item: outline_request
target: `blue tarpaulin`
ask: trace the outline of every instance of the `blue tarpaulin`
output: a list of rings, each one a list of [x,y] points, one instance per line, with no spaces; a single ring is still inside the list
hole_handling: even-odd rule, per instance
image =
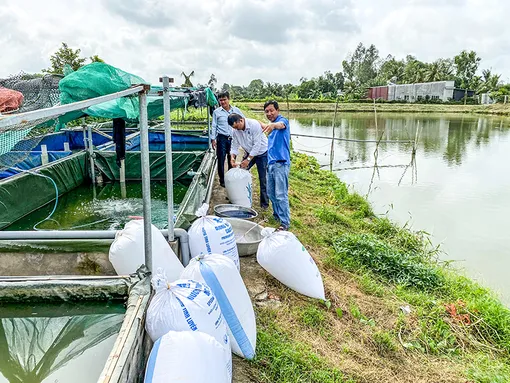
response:
[[[0,171],[0,179],[6,178],[12,176],[21,172],[24,170],[30,170],[37,167],[42,165],[42,161],[41,156],[43,152],[38,151],[29,153],[23,152],[18,152],[19,160],[15,166]],[[73,153],[70,151],[48,151],[48,161],[52,162],[68,156]]]

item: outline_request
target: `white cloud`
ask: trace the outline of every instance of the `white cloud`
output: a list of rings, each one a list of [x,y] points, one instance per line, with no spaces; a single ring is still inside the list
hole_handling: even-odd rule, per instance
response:
[[[280,0],[276,2],[257,0],[210,0],[206,1],[166,0],[75,0],[71,2],[60,0],[19,0],[0,7],[0,78],[23,71],[36,72],[49,66],[49,57],[64,41],[74,48],[80,48],[84,56],[98,55],[113,65],[155,82],[162,73],[172,76],[180,83],[179,73],[195,70],[195,81],[205,83],[213,72],[220,83],[248,84],[254,77],[273,82],[298,82],[300,78],[317,76],[326,70],[340,71],[342,60],[360,43],[375,44],[383,57],[390,53],[400,58],[412,53],[420,59],[429,61],[441,57],[452,57],[463,49],[475,50],[482,58],[482,66],[503,74],[503,80],[510,81],[510,42],[505,37],[506,22],[503,16],[510,11],[510,4],[502,0],[450,0],[386,0],[380,3],[369,0]]]

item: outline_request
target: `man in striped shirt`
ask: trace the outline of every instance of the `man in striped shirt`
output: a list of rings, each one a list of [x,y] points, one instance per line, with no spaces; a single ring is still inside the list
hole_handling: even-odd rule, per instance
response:
[[[214,110],[213,114],[211,138],[211,143],[217,154],[217,164],[219,180],[222,187],[224,187],[225,161],[226,157],[228,169],[231,169],[230,155],[232,135],[232,129],[229,125],[227,119],[233,112],[242,116],[240,109],[230,104],[230,96],[228,91],[219,93],[218,97],[220,105],[221,106]]]

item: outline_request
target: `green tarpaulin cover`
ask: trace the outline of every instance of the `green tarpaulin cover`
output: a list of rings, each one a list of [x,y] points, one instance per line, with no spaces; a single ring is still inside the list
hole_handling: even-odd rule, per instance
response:
[[[52,201],[56,198],[56,193],[54,184],[48,179],[28,173],[24,173],[5,180],[0,183],[0,229],[4,228],[26,215]],[[47,167],[41,169],[39,173],[48,177],[54,180],[58,189],[59,195],[63,194],[82,184],[88,176],[87,155],[84,151],[53,163]]]
[[[183,177],[192,178],[186,174],[190,171],[198,168],[203,157],[204,152],[174,152],[172,156],[173,172],[174,181]],[[119,168],[116,162],[116,153],[108,151],[95,151],[95,161],[96,165],[104,176],[109,180],[120,180],[120,175]],[[166,161],[164,152],[150,152],[149,156],[151,180],[166,180]],[[141,180],[141,157],[140,152],[127,152],[125,158],[126,180]]]

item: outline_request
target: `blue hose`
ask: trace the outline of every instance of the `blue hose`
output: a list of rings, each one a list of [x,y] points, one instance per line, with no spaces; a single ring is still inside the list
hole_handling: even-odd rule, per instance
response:
[[[16,168],[13,167],[13,169],[18,170],[16,171],[27,173],[48,179],[53,183],[55,190],[56,194],[55,203],[53,208],[50,214],[44,219],[36,223],[33,227],[34,230],[39,231],[43,231],[46,229],[37,229],[37,226],[42,223],[46,221],[51,220],[59,224],[57,221],[51,219],[52,216],[56,210],[58,203],[58,196],[59,198],[58,188],[56,183],[51,177],[38,173],[28,170]]]

